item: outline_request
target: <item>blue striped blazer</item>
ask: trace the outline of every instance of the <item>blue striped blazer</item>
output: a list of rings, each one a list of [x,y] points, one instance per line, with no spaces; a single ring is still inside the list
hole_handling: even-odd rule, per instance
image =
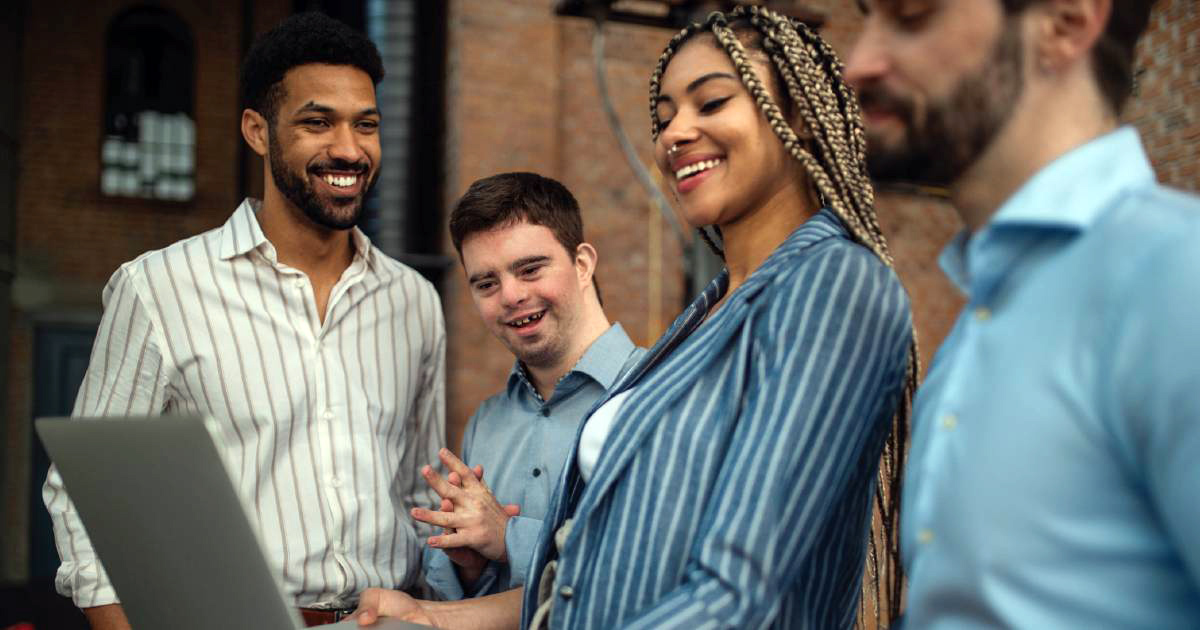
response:
[[[574,453],[565,467],[534,552],[523,607],[523,626],[528,626],[537,604],[536,586],[547,561],[556,556],[552,533],[570,516],[575,523],[559,557],[552,628],[835,628],[853,626],[860,587],[878,459],[902,390],[911,329],[908,298],[893,271],[850,237],[831,211],[823,210],[789,236],[705,324],[704,316],[729,285],[723,271],[675,322],[663,337],[598,403],[633,388],[617,415],[589,484],[580,479]]]

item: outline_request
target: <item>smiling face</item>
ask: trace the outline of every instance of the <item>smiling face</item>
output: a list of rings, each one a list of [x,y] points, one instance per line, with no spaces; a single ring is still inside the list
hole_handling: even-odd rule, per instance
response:
[[[1022,42],[1016,19],[1007,18],[1000,0],[869,0],[862,32],[847,63],[845,79],[859,91],[868,138],[868,166],[873,178],[882,181],[909,181],[946,186],[953,184],[989,147],[1011,117],[1023,89]]]
[[[575,337],[583,327],[586,292],[591,290],[596,259],[594,249],[586,243],[581,244],[575,256],[571,256],[549,228],[521,221],[466,236],[461,244],[462,261],[473,300],[482,319],[489,329],[518,359],[531,368],[553,368],[576,351]]]
[[[680,48],[663,72],[656,109],[660,125],[655,148],[656,163],[671,188],[676,194],[683,217],[692,226],[727,225],[738,221],[781,198],[801,199],[801,182],[805,181],[801,165],[788,154],[738,76],[726,52],[716,47],[713,35],[702,34],[694,37]],[[754,59],[752,65],[763,83],[769,83],[769,71],[763,62]]]
[[[316,224],[329,229],[347,229],[357,224],[361,217],[364,199],[377,177],[381,152],[378,132],[380,116],[376,105],[374,83],[365,72],[352,66],[306,64],[290,69],[283,79],[284,96],[274,122],[270,126],[268,161],[272,176],[270,183],[293,205]]]

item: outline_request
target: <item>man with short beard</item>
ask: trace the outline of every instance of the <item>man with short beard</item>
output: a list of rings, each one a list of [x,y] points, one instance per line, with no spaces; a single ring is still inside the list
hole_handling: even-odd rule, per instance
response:
[[[117,269],[104,292],[104,314],[73,416],[199,414],[212,419],[235,486],[244,497],[271,564],[281,570],[284,589],[309,623],[329,623],[354,606],[359,593],[368,587],[411,588],[420,580],[421,538],[434,530],[410,519],[409,509],[436,501],[419,474],[420,466],[435,459],[444,435],[444,327],[437,291],[413,270],[384,255],[355,227],[380,166],[379,118],[374,89],[385,73],[377,50],[368,38],[321,14],[301,14],[284,21],[257,41],[244,61],[242,136],[264,160],[264,198],[244,201],[223,226],[143,255]],[[52,468],[43,490],[62,559],[56,582],[59,592],[74,599],[97,629],[129,627],[114,592],[64,489],[60,475]]]
[[[414,509],[414,518],[449,530],[431,539],[426,555],[426,577],[438,598],[454,600],[503,592],[524,585],[531,555],[561,472],[586,414],[622,373],[642,355],[619,324],[611,324],[603,310],[595,280],[597,251],[584,240],[581,212],[575,197],[558,181],[532,173],[501,173],[474,182],[453,207],[450,219],[451,238],[460,257],[471,295],[485,326],[510,350],[516,359],[503,390],[482,403],[466,427],[461,458],[487,475],[481,480],[448,451],[441,454],[451,473],[449,482],[430,470],[424,474],[444,500],[440,510]],[[580,457],[597,457],[601,445],[585,436],[579,446]]]
[[[907,626],[914,628],[1194,628],[1200,618],[1200,542],[1194,532],[1200,517],[1200,386],[1194,364],[1200,353],[1200,293],[1194,276],[1200,264],[1200,199],[1158,185],[1135,129],[1118,124],[1121,109],[1131,91],[1134,51],[1154,3],[1146,0],[867,0],[865,26],[844,71],[862,98],[872,173],[881,182],[900,181],[944,187],[967,227],[944,250],[940,264],[967,296],[967,306],[939,350],[916,402],[914,429],[902,505],[902,549],[909,580]]]

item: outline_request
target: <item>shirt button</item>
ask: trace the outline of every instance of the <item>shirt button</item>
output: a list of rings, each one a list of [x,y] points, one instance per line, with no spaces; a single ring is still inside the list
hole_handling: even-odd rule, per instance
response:
[[[336,488],[341,486],[341,482],[340,478],[335,476],[330,478],[330,485]]]
[[[975,319],[982,322],[990,320],[991,314],[991,310],[986,307],[979,307],[975,309],[974,313]]]
[[[951,413],[947,413],[942,418],[942,426],[947,430],[952,430],[956,428],[958,421],[957,416]]]
[[[550,414],[550,409],[548,406],[544,406],[540,411],[540,412],[543,417],[548,417]]]
[[[297,279],[295,282],[295,286],[298,288],[304,288],[305,284],[305,283],[303,279]]]
[[[564,599],[568,600],[572,598],[574,594],[574,590],[571,586],[567,585],[568,586],[562,586],[559,590],[559,595]]]
[[[535,468],[532,470],[532,474],[535,478],[536,477],[540,476],[541,472],[540,468]]]
[[[933,541],[934,535],[933,531],[927,528],[921,529],[918,533],[918,542],[921,544],[927,544]]]
[[[324,419],[331,422],[334,418],[334,414],[331,409],[326,409],[323,414]]]

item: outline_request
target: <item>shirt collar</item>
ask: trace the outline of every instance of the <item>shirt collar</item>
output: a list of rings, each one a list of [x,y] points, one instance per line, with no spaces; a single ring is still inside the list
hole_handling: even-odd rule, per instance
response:
[[[620,323],[615,323],[591,344],[574,367],[560,379],[560,383],[573,373],[585,374],[597,382],[607,390],[614,384],[630,354],[636,347],[622,327]],[[514,364],[507,383],[507,388],[511,396],[523,383],[535,392],[522,364],[518,359]]]
[[[1153,183],[1155,174],[1146,156],[1137,132],[1133,127],[1125,126],[1095,139],[1062,155],[1029,179],[1018,191],[1002,204],[990,221],[974,236],[965,229],[956,235],[940,254],[939,263],[948,278],[962,290],[968,292],[973,276],[979,275],[996,260],[986,253],[999,234],[1017,229],[1079,233],[1088,230],[1111,206],[1110,200],[1128,188]]]
[[[784,241],[772,251],[759,267],[747,277],[742,286],[738,289],[739,299],[749,300],[765,285],[770,282],[777,269],[787,264],[792,257],[801,253],[814,244],[832,237],[850,238],[849,232],[831,208],[823,208],[790,233]],[[724,294],[728,284],[726,267],[718,277],[724,284],[717,291],[713,299],[708,302],[708,309]]]
[[[246,198],[237,208],[233,214],[220,229],[221,233],[218,255],[221,260],[228,260],[247,253],[256,249],[268,242],[257,220],[256,215],[261,206],[261,200]]]
[[[219,251],[219,258],[226,261],[261,248],[270,260],[275,260],[274,248],[264,234],[257,219],[257,214],[261,207],[261,200],[246,197],[221,228]],[[351,241],[355,250],[354,259],[363,258],[370,269],[375,269],[375,255],[369,239],[359,228],[355,227],[350,230]]]
[[[1129,187],[1151,183],[1156,178],[1134,127],[1125,126],[1097,138],[1064,154],[1039,171],[999,208],[988,227],[1015,225],[1036,226],[1083,231],[1095,223],[1108,207],[1107,201]]]

